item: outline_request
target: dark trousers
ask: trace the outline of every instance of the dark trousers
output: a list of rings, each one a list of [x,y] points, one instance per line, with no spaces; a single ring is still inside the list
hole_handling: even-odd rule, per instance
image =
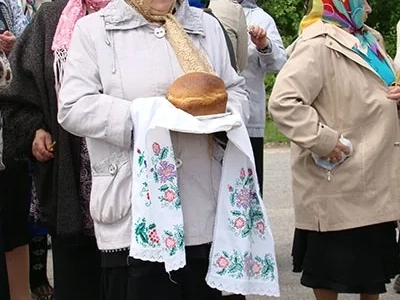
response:
[[[255,161],[256,171],[260,188],[261,196],[263,193],[263,182],[264,162],[264,139],[261,137],[250,137],[251,145],[252,145],[253,153]]]
[[[4,240],[3,224],[1,202],[0,205],[0,300],[8,300],[10,299],[9,290],[8,279],[6,265],[5,257]]]
[[[57,237],[52,239],[53,264],[54,276],[54,284],[55,298],[58,300],[100,300],[101,276],[101,263],[100,254],[94,237],[82,237],[78,240],[70,241]]]
[[[191,257],[188,254],[186,259],[187,263],[185,267],[176,271],[172,271],[169,275],[165,270],[164,264],[128,258],[128,266],[120,267],[103,268],[102,275],[102,300],[196,300],[219,300],[224,299],[219,291],[208,286],[205,280],[208,268],[208,258],[198,257]]]

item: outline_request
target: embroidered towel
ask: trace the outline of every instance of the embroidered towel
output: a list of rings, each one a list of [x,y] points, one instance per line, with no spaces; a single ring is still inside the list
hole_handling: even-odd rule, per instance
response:
[[[213,119],[198,119],[176,108],[163,97],[136,99],[132,102],[131,111],[134,128],[134,142],[132,207],[133,225],[130,256],[140,259],[165,263],[166,272],[185,266],[185,250],[182,213],[180,201],[179,188],[177,184],[177,167],[169,134],[169,130],[198,134],[207,134],[226,130],[229,139],[224,156],[212,247],[210,255],[210,263],[206,280],[209,285],[218,289],[239,294],[253,294],[279,296],[278,274],[273,239],[265,208],[260,197],[251,146],[246,129],[238,113],[234,111],[229,115]]]

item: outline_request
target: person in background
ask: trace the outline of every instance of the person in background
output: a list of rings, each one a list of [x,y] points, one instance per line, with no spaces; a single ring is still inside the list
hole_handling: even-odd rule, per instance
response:
[[[215,15],[209,7],[209,0],[189,0],[188,2],[191,7],[193,7],[201,9],[205,12],[216,18],[219,23],[220,24],[224,34],[227,47],[229,54],[230,62],[232,67],[237,71],[237,67],[235,54],[234,47],[230,38],[222,23],[220,21]],[[221,139],[225,140],[226,138],[221,135]]]
[[[32,300],[52,300],[54,297],[54,291],[52,286],[50,285],[47,273],[48,233],[45,223],[45,218],[39,203],[33,179],[32,182],[30,201],[30,216],[29,221],[30,225],[29,256],[29,283],[31,291],[31,296]],[[49,0],[18,0],[18,3],[27,19],[31,21],[40,7],[42,3],[51,1]],[[32,166],[30,168],[32,171]]]
[[[17,0],[20,7],[21,7],[22,11],[28,20],[30,22],[40,7],[42,3],[53,1],[51,0]]]
[[[394,64],[397,66],[398,70],[397,76],[400,76],[399,74],[400,70],[400,20],[397,24],[396,29],[397,34],[396,53],[394,60]],[[400,275],[396,277],[393,288],[398,293],[400,293]],[[398,243],[400,249],[400,232],[399,234]]]
[[[3,216],[4,243],[10,295],[10,300],[26,300],[29,296],[29,259],[28,252],[29,232],[28,225],[29,203],[29,176],[28,161],[19,157],[12,157],[8,159],[4,159],[6,169],[0,172],[0,191],[4,199],[2,208]],[[0,49],[4,54],[8,56],[12,50],[17,39],[21,35],[28,23],[16,1],[17,0],[2,0],[0,3]],[[8,144],[3,147],[7,148]]]
[[[211,0],[209,6],[209,7],[213,13],[218,19],[220,21],[227,32],[233,47],[234,52],[236,61],[236,69],[239,74],[247,67],[248,55],[248,42],[247,25],[245,16],[243,8],[236,2],[229,0]]]
[[[396,28],[397,36],[396,53],[396,55],[394,61],[396,65],[400,68],[400,20],[397,24]]]
[[[5,210],[4,212],[5,197],[0,197],[0,299],[5,300],[10,300],[9,286],[5,254],[5,233],[4,228]],[[7,57],[4,53],[0,53],[0,92],[6,88],[10,82],[12,77],[11,69]],[[4,170],[5,166],[2,158],[3,150],[3,132],[2,117],[0,113],[0,170]]]
[[[43,3],[30,24],[18,41],[10,57],[10,61],[14,75],[13,80],[0,99],[4,113],[4,143],[8,145],[4,152],[5,158],[23,154],[35,160],[33,176],[38,199],[46,217],[46,224],[52,238],[52,246],[55,299],[60,300],[99,300],[101,291],[100,256],[94,235],[93,223],[89,211],[91,180],[90,163],[85,141],[64,131],[57,122],[57,92],[59,88],[60,77],[54,73],[55,65],[59,69],[63,64],[69,48],[69,37],[78,19],[107,5],[109,1],[95,0],[56,0],[52,2]]]
[[[29,276],[31,295],[32,300],[50,300],[54,298],[54,292],[52,287],[49,282],[47,274],[48,235],[48,231],[45,224],[45,218],[43,215],[37,196],[33,180],[31,184],[30,207],[30,215],[29,222],[30,226],[29,257]],[[51,0],[20,0],[18,3],[22,11],[29,22],[30,22],[43,2],[47,2]],[[32,165],[29,169],[32,170]]]
[[[250,118],[247,125],[248,131],[252,145],[257,169],[257,176],[260,184],[261,192],[263,188],[263,180],[264,134],[266,118],[266,94],[264,80],[266,73],[277,73],[282,67],[286,61],[287,57],[286,51],[275,23],[272,17],[256,4],[255,0],[244,0],[239,1],[245,12],[249,35],[248,52],[248,63],[247,68],[240,74],[245,78],[246,84],[246,89],[249,94],[250,104]]]
[[[317,300],[337,300],[340,293],[360,294],[360,300],[378,300],[380,294],[386,292],[386,284],[400,272],[400,260],[396,237],[396,222],[400,217],[400,175],[400,132],[396,103],[400,98],[400,87],[396,85],[396,71],[390,58],[364,23],[372,10],[367,1],[359,0],[334,1],[330,0],[307,0],[308,12],[300,24],[300,35],[287,62],[278,75],[269,100],[269,111],[279,130],[291,140],[291,167],[296,227],[293,245],[293,272],[302,272],[301,284],[312,289]]]

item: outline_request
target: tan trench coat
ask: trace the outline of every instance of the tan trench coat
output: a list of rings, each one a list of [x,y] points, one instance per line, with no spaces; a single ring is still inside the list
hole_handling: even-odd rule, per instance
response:
[[[269,101],[269,110],[278,127],[291,141],[293,188],[296,227],[302,229],[325,231],[343,230],[400,219],[400,134],[397,115],[396,102],[386,99],[388,87],[367,62],[352,50],[358,40],[353,36],[333,25],[317,22],[304,30],[289,59],[278,76]],[[339,131],[353,143],[354,154],[329,174],[313,162],[311,151],[323,157],[328,154],[335,148]],[[387,56],[387,62],[391,65],[393,61]]]

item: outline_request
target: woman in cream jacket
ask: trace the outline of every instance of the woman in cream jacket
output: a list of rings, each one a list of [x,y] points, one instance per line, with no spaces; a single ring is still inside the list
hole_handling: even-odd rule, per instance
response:
[[[396,245],[396,221],[400,216],[400,160],[400,133],[395,100],[400,100],[400,88],[391,86],[395,80],[395,71],[389,58],[368,29],[364,29],[364,16],[372,11],[366,1],[358,0],[333,1],[329,0],[310,0],[310,11],[301,24],[302,33],[290,57],[278,76],[269,101],[270,112],[279,129],[291,140],[293,191],[296,229],[293,251],[294,271],[303,272],[301,283],[313,289],[317,300],[336,300],[339,293],[360,293],[362,300],[379,299],[379,294],[386,291],[384,284],[400,272],[400,263]],[[342,135],[351,142],[354,153],[342,162],[343,156],[351,154],[351,149],[339,140]],[[313,157],[320,157],[319,163],[335,167],[326,169],[316,163]]]
[[[221,28],[216,19],[200,10],[189,6],[187,1],[133,1],[115,0],[104,9],[81,20],[76,25],[70,48],[60,95],[58,120],[63,128],[76,135],[86,137],[91,160],[93,181],[91,200],[91,212],[94,222],[97,242],[103,256],[104,299],[120,300],[131,299],[181,299],[176,294],[181,285],[173,284],[162,264],[132,259],[127,262],[132,230],[131,203],[132,175],[132,145],[135,141],[132,132],[134,125],[131,116],[131,102],[137,98],[165,96],[170,85],[184,72],[164,27],[153,20],[153,14],[166,15],[172,10],[174,16],[182,25],[191,42],[208,61],[216,74],[224,81],[228,94],[228,108],[242,112],[245,120],[248,113],[247,95],[243,88],[244,80],[238,76],[231,66],[224,36]],[[189,249],[187,253],[191,270],[182,280],[190,299],[217,299],[221,293],[207,286],[204,279],[208,263],[209,244],[212,240],[221,165],[209,151],[209,136],[174,132],[171,136],[177,161],[183,161],[178,170],[178,180],[183,212],[185,241]]]

